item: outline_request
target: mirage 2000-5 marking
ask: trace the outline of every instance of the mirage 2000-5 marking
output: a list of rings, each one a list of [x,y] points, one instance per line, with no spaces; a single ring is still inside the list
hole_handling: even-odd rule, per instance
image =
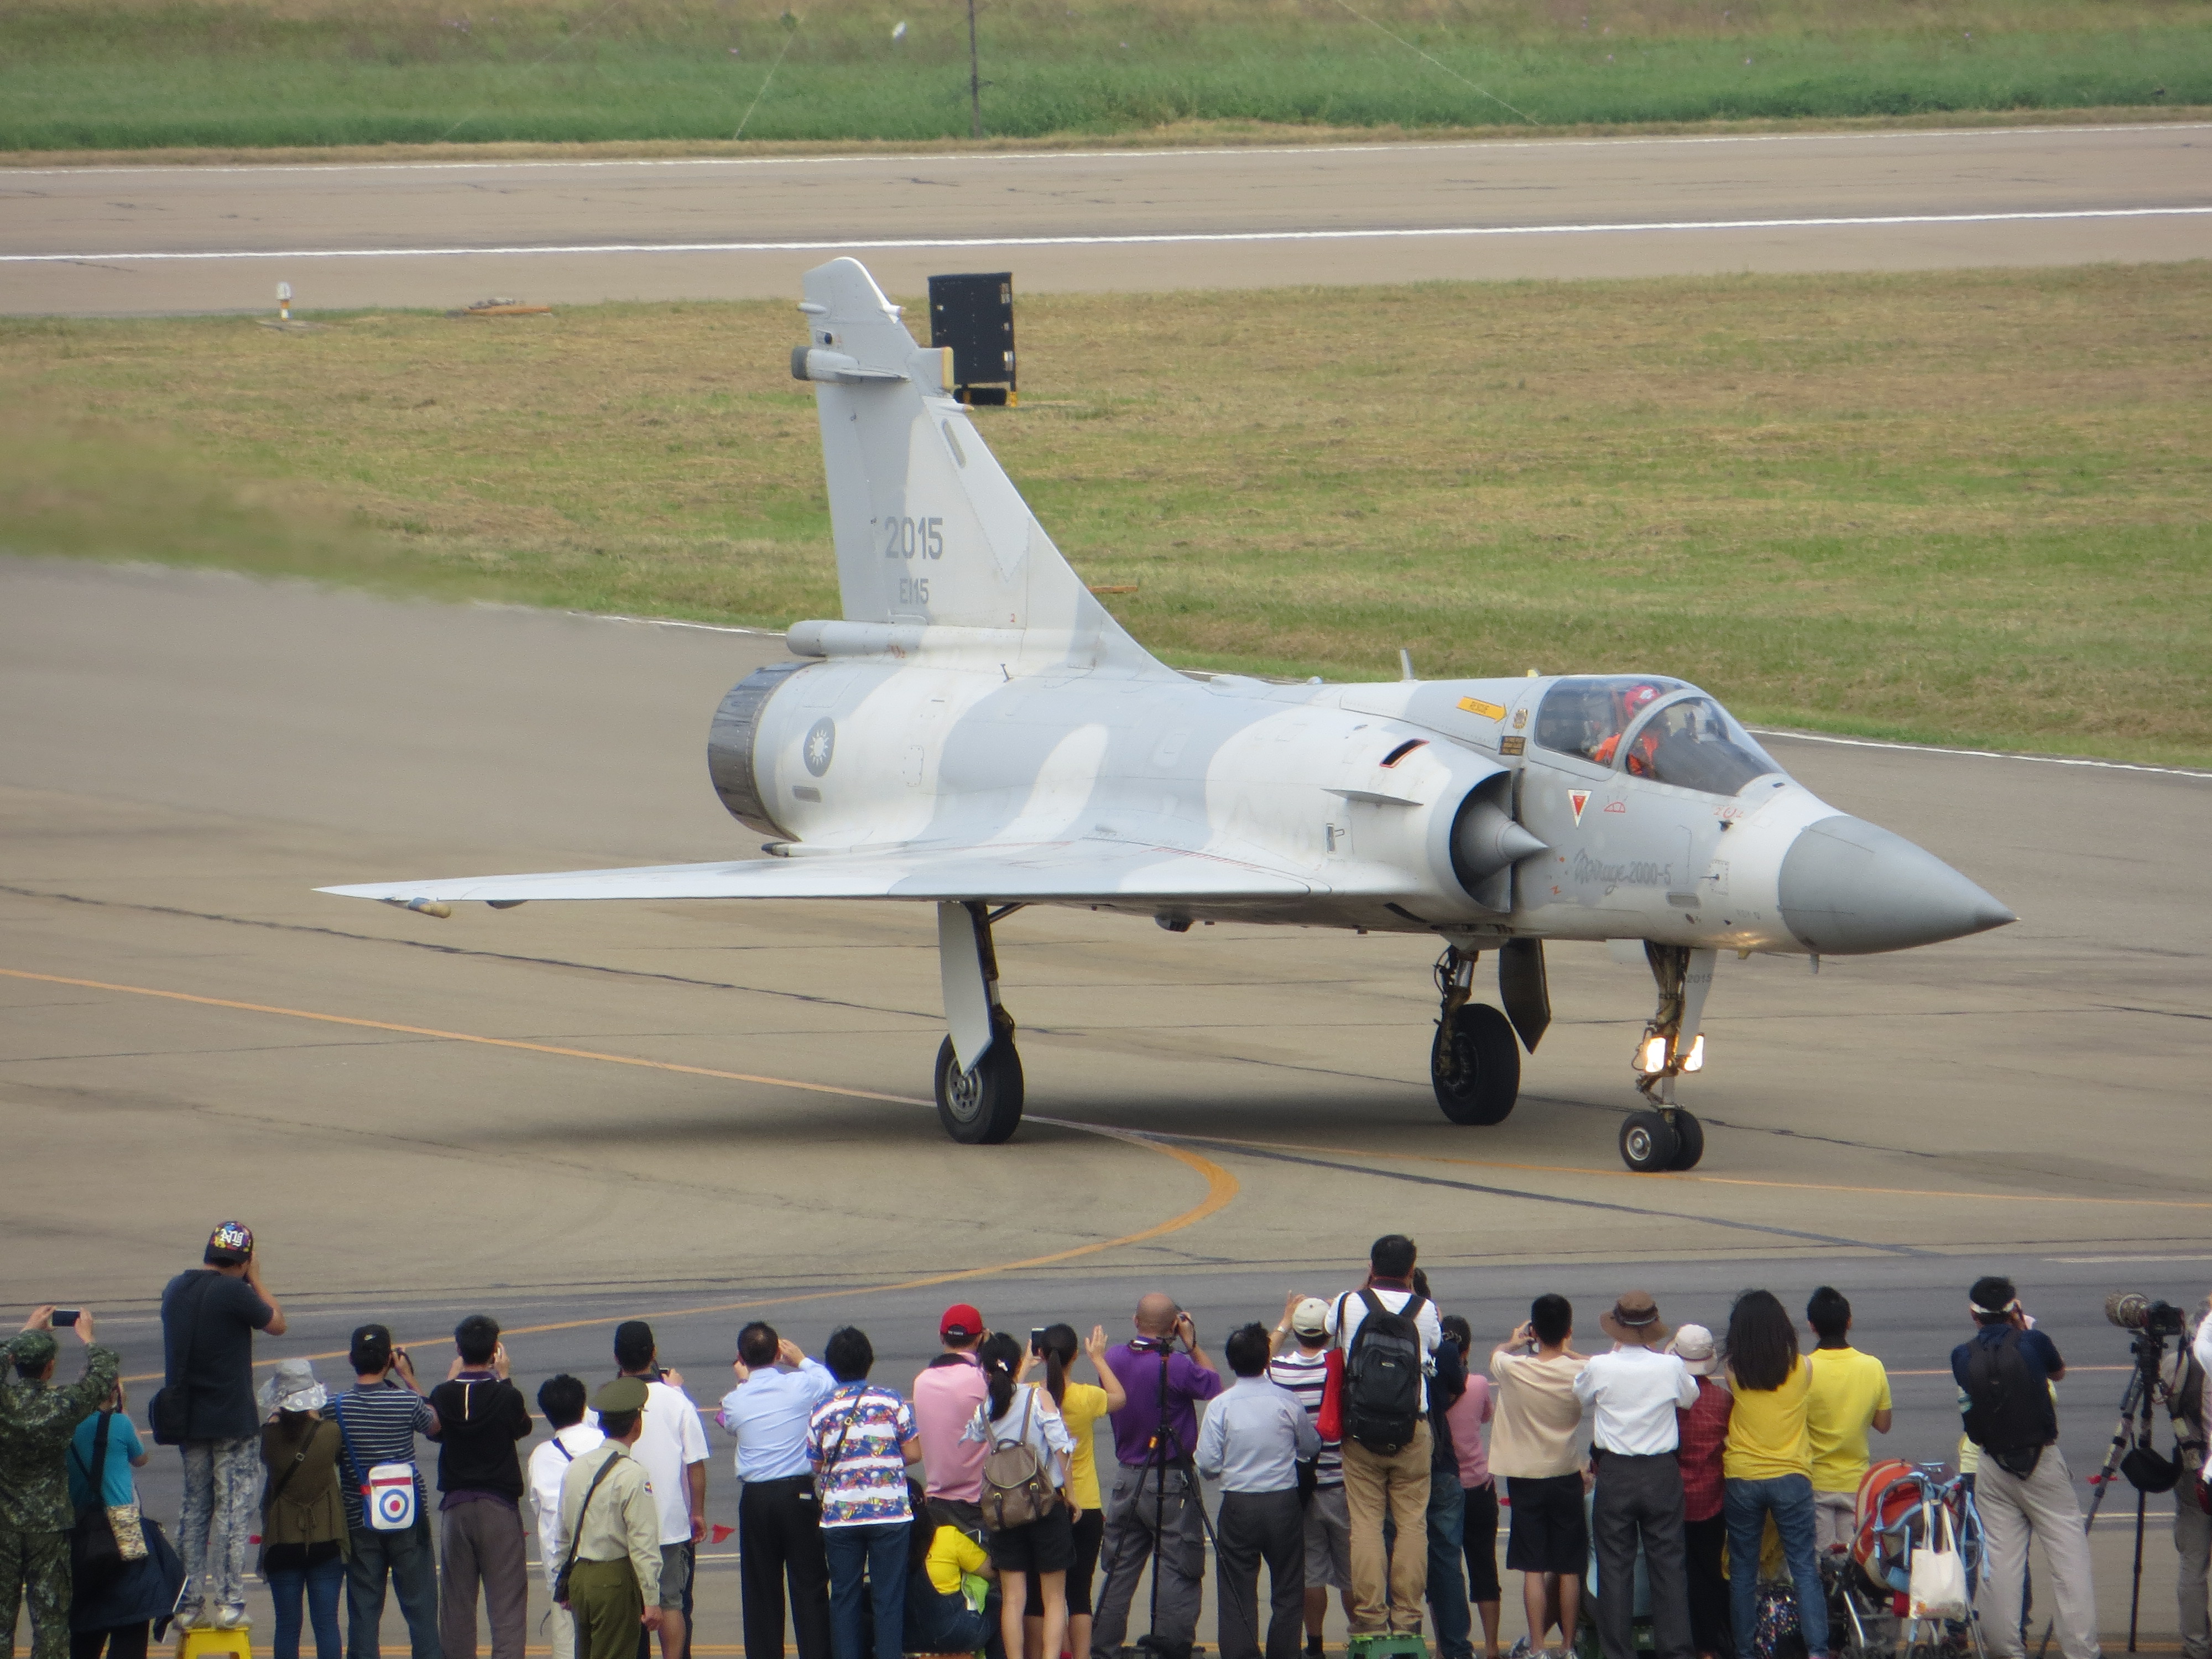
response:
[[[951,392],[948,352],[919,347],[862,265],[842,258],[808,271],[793,376],[816,386],[843,615],[791,628],[792,659],[747,676],[715,711],[707,757],[714,787],[738,820],[769,836],[767,860],[325,888],[444,915],[452,902],[546,899],[894,898],[935,903],[948,1034],[936,1060],[935,1092],[944,1127],[962,1142],[1004,1141],[1020,1122],[1024,1085],[992,944],[994,926],[1027,904],[1070,905],[1147,915],[1172,932],[1220,920],[1420,933],[1438,940],[1441,1008],[1430,1060],[1437,1101],[1455,1123],[1496,1124],[1516,1103],[1522,1048],[1533,1052],[1551,1020],[1545,941],[1585,940],[1639,947],[1656,981],[1657,1004],[1633,1054],[1645,1108],[1626,1116],[1619,1144],[1632,1169],[1690,1168],[1703,1152],[1702,1128],[1674,1100],[1676,1079],[1703,1066],[1702,1018],[1718,951],[1839,955],[1905,949],[2002,926],[2014,918],[1998,901],[1919,848],[1825,804],[1786,775],[1716,700],[1667,676],[1617,675],[1279,686],[1230,674],[1195,681],[1158,663],[1103,611],[1030,513]],[[1474,1000],[1474,969],[1483,951],[1497,954],[1498,1004]]]

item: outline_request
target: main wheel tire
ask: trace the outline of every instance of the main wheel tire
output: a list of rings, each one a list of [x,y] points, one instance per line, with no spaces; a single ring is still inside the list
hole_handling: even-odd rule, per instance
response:
[[[940,1123],[953,1140],[966,1145],[1002,1144],[1014,1133],[1022,1118],[1024,1088],[1023,1069],[1010,1031],[1001,1030],[972,1071],[963,1073],[949,1036],[941,1045],[935,1067],[935,1096]]]
[[[1436,1097],[1445,1116],[1455,1123],[1471,1127],[1498,1124],[1509,1115],[1516,1102],[1520,1075],[1520,1049],[1510,1023],[1499,1009],[1485,1004],[1464,1004],[1449,1020],[1440,1021],[1431,1051],[1431,1075]]]
[[[1668,1168],[1677,1171],[1686,1171],[1694,1169],[1701,1160],[1705,1145],[1705,1133],[1699,1121],[1686,1109],[1676,1109],[1673,1123],[1677,1139],[1677,1152]]]
[[[1640,1174],[1670,1170],[1678,1149],[1677,1135],[1662,1115],[1656,1111],[1644,1110],[1633,1113],[1623,1121],[1618,1143],[1623,1161],[1631,1170]]]

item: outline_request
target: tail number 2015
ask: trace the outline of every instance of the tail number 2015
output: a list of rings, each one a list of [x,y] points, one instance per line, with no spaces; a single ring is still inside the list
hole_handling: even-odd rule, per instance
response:
[[[886,538],[884,557],[912,559],[918,554],[929,560],[941,559],[945,549],[941,517],[895,518],[885,520]]]

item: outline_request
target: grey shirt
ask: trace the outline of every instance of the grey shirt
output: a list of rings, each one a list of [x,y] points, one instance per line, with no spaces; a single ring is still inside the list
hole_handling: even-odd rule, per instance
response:
[[[1263,1493],[1294,1489],[1297,1484],[1296,1462],[1317,1455],[1322,1443],[1312,1420],[1296,1396],[1263,1376],[1242,1377],[1209,1406],[1197,1439],[1195,1462],[1200,1474],[1218,1479],[1224,1492]]]

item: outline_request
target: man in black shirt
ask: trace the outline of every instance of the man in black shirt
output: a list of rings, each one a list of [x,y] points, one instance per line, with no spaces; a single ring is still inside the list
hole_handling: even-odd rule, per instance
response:
[[[492,1637],[492,1659],[523,1659],[526,1629],[527,1565],[520,1504],[525,1482],[516,1445],[532,1434],[532,1420],[523,1395],[510,1382],[510,1368],[496,1322],[478,1314],[463,1320],[454,1331],[457,1353],[447,1379],[428,1397],[440,1425],[441,1567],[440,1644],[444,1659],[475,1659],[477,1641],[477,1604],[480,1583]]]
[[[262,1279],[250,1228],[228,1220],[214,1230],[204,1249],[203,1267],[181,1273],[169,1282],[161,1297],[166,1385],[149,1411],[157,1441],[180,1446],[185,1479],[178,1544],[187,1578],[175,1620],[180,1627],[209,1623],[228,1629],[245,1620],[244,1579],[247,1544],[258,1529],[259,1413],[252,1381],[253,1332],[282,1336],[288,1328],[280,1306]]]

